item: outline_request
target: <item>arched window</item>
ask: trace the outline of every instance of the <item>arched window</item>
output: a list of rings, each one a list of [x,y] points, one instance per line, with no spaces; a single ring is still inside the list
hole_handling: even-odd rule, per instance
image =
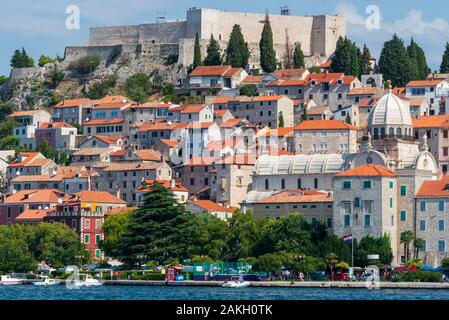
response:
[[[382,127],[380,131],[381,133],[381,137],[385,137],[385,127]]]
[[[297,185],[298,189],[301,189],[302,188],[301,183],[302,185],[301,180],[302,179],[298,179],[297,181]]]
[[[394,128],[390,127],[389,130],[389,136],[392,137],[394,136]]]
[[[400,137],[402,136],[402,130],[399,126],[396,130],[396,135]],[[406,128],[405,130],[407,130]]]
[[[269,190],[269,180],[267,179],[265,179],[265,190]]]
[[[374,128],[373,134],[375,139],[377,139],[378,135],[378,128]]]
[[[285,179],[281,179],[281,189],[285,189]]]
[[[314,178],[314,188],[317,189],[318,189],[318,178]]]

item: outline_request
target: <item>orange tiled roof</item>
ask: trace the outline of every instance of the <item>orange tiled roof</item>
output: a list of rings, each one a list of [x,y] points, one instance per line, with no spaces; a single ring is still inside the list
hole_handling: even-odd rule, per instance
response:
[[[225,115],[225,114],[229,112],[229,113],[231,112],[227,109],[222,109],[220,110],[216,109],[218,110],[214,110],[214,114],[221,117]]]
[[[110,103],[119,102],[123,103],[125,100],[129,103],[133,104],[137,104],[138,103],[124,96],[120,95],[114,95],[112,96],[107,96],[103,98],[96,100],[93,101],[93,104],[101,104]]]
[[[319,68],[330,68],[332,64],[332,62],[333,61],[329,60],[325,62],[320,65],[319,64]]]
[[[194,69],[191,73],[190,76],[231,76],[240,70],[240,68],[232,68],[231,66],[227,65],[223,65],[221,66],[199,66]]]
[[[263,203],[305,203],[328,202],[333,202],[333,195],[328,193],[321,192],[314,190],[286,190],[265,198],[263,198],[256,202]]]
[[[188,203],[199,207],[203,209],[208,212],[229,212],[233,213],[237,211],[239,209],[235,208],[228,208],[221,206],[218,204],[210,200],[189,200]]]
[[[40,221],[44,219],[44,218],[51,209],[45,210],[47,209],[28,209],[24,211],[21,214],[15,218],[15,221]]]
[[[247,119],[235,118],[231,118],[220,124],[220,128],[230,128],[235,127],[238,123],[247,121],[245,120]]]
[[[154,183],[156,183],[161,184],[164,188],[169,189],[170,189],[171,180],[144,180],[144,186],[139,187],[136,192],[148,192],[152,191],[152,187]],[[185,187],[179,182],[175,182],[174,185],[173,191],[186,192],[189,190]]]
[[[358,127],[352,125],[339,120],[304,120],[298,125],[293,129],[296,130],[358,130]]]
[[[124,138],[123,137],[123,136],[118,135],[116,136],[112,136],[114,135],[108,136],[96,135],[95,137],[107,144],[117,144],[117,141]]]
[[[144,131],[156,131],[169,130],[173,130],[185,128],[188,124],[186,123],[172,123],[164,121],[160,121],[162,122],[146,122],[142,124],[137,127],[137,131],[141,132]]]
[[[187,114],[198,113],[203,110],[203,109],[207,107],[204,105],[188,105],[184,107],[182,111],[181,109],[181,114]]]
[[[295,78],[302,78],[307,70],[308,69],[302,68],[291,68],[289,69],[279,69],[273,72],[272,74],[278,78],[281,79],[289,80],[293,80]]]
[[[400,95],[404,94],[405,92],[405,87],[397,87],[392,89],[392,93],[399,96]]]
[[[370,164],[366,164],[337,174],[335,175],[341,177],[345,177],[362,176],[360,177],[377,176],[394,177],[396,176],[394,172],[390,170],[383,166]]]
[[[19,157],[25,157],[25,159],[21,162],[19,162],[19,159],[16,160],[9,165],[9,167],[16,167],[27,166],[31,165],[31,163],[36,161],[37,160],[36,157],[41,156],[43,155],[39,152],[22,152]]]
[[[41,112],[49,113],[47,111],[40,109],[36,110],[32,110],[16,111],[6,117],[15,117],[28,116],[32,116]]]
[[[321,115],[325,113],[325,112],[328,108],[324,106],[311,106],[307,111],[307,115]]]
[[[137,207],[117,207],[107,211],[106,211],[104,215],[107,216],[117,215],[119,214],[126,213],[137,210],[139,208]]]
[[[407,83],[406,87],[417,87],[432,86],[436,86],[442,82],[444,80],[419,80],[415,81],[411,81],[408,83]]]
[[[90,99],[85,98],[82,98],[78,99],[64,99],[62,100],[57,104],[52,108],[60,108],[71,107],[80,106],[91,101]]]
[[[44,122],[39,124],[39,129],[59,128],[75,128],[73,125],[65,123],[66,122]]]
[[[95,110],[110,109],[120,109],[129,105],[131,103],[127,102],[111,102],[107,103],[104,103],[96,105],[92,108]]]
[[[302,86],[306,85],[306,81],[304,80],[280,80],[276,81],[271,81],[265,85],[268,86],[276,86],[280,87],[287,86]]]
[[[261,75],[258,75],[260,76],[248,76],[241,82],[244,83],[258,83],[262,82],[263,77],[265,76]]]
[[[161,154],[158,152],[154,150],[150,149],[137,149],[139,150],[135,150],[135,152],[137,156],[140,160],[147,161],[161,161]]]
[[[88,121],[82,124],[84,126],[101,125],[120,124],[124,122],[124,119],[122,118],[117,118],[113,119],[96,119]]]
[[[433,181],[424,181],[424,182],[419,190],[417,194],[418,197],[448,197],[449,195],[449,176],[443,176],[441,180]]]
[[[52,203],[57,204],[59,199],[64,199],[65,195],[64,193],[54,189],[32,189],[30,190],[23,190],[19,191],[14,194],[6,195],[4,203]]]
[[[449,127],[449,115],[435,115],[431,116],[422,116],[419,118],[414,118],[412,119],[412,123],[414,128],[445,128]]]
[[[372,95],[376,94],[381,91],[380,90],[378,87],[368,87],[364,88],[354,88],[350,90],[347,94],[348,95]]]
[[[178,146],[178,145],[180,142],[176,140],[164,139],[160,139],[160,141],[170,147],[173,147]]]
[[[98,203],[105,203],[122,204],[126,204],[126,202],[107,192],[103,191],[81,191],[69,197],[68,200],[71,201],[91,202]]]

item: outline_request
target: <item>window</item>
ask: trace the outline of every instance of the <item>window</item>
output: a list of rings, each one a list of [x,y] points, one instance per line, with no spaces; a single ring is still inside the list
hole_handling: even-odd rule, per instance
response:
[[[354,200],[354,207],[358,207],[356,208],[360,207],[360,199],[359,197],[355,197]]]
[[[84,242],[85,244],[89,244],[90,242],[90,235],[89,234],[85,234],[84,237]]]
[[[265,190],[269,190],[269,180],[267,179],[265,179]]]
[[[352,210],[351,203],[349,202],[345,202],[343,205],[344,213],[347,214],[351,214]]]
[[[101,250],[100,249],[96,249],[95,252],[95,256],[96,258],[100,258],[101,256]]]
[[[96,219],[96,229],[100,229],[101,227],[101,219]],[[98,211],[102,212],[101,211],[101,207],[97,206],[97,212]],[[99,211],[98,209],[99,207],[100,209]]]
[[[84,223],[84,229],[89,229],[90,227],[90,220],[85,220]]]
[[[368,215],[368,214],[364,216],[364,223],[365,227],[367,227],[371,226],[371,215]]]
[[[444,212],[445,208],[445,201],[443,200],[439,200],[439,210],[440,212]]]
[[[438,230],[440,231],[444,231],[445,229],[445,224],[444,220],[439,220],[438,223]]]
[[[392,189],[394,188],[394,183],[395,182],[391,181],[389,183],[389,188]]]
[[[370,202],[364,202],[364,213],[367,214],[371,214],[372,212],[372,203]]]
[[[404,185],[400,187],[400,195],[402,196],[406,196],[406,185],[405,187]]]
[[[100,243],[101,239],[101,235],[100,234],[96,234],[95,237],[95,243],[98,244]]]
[[[371,181],[369,180],[365,180],[363,183],[363,188],[366,189],[371,189]]]
[[[318,223],[317,222],[317,218],[316,217],[312,217],[311,219],[311,223],[314,224]]]
[[[351,187],[351,181],[343,181],[343,189],[350,189]]]
[[[424,220],[420,220],[419,223],[419,227],[420,231],[425,231],[426,229],[426,221]]]
[[[344,226],[350,226],[350,215],[345,215],[344,218]]]
[[[448,156],[448,147],[443,147],[443,156]]]
[[[301,179],[298,179],[297,182],[297,188],[300,189],[301,189],[301,184],[302,186],[301,181]]]
[[[318,178],[315,178],[314,181],[314,188],[317,189],[318,189]]]
[[[400,214],[400,220],[402,221],[406,221],[407,219],[407,215],[406,211],[401,211]]]
[[[426,240],[422,240],[422,246],[421,251],[426,252],[427,250],[427,244]]]
[[[425,212],[426,210],[426,201],[422,200],[424,201],[420,201],[420,210],[421,212]]]
[[[445,240],[438,240],[438,251],[441,252],[445,252]]]
[[[389,200],[390,204],[390,208],[393,208],[393,199],[391,196]]]
[[[327,223],[326,223],[328,228],[331,228],[332,226],[332,218],[330,217],[327,218]]]
[[[285,179],[281,179],[281,189],[285,189]]]

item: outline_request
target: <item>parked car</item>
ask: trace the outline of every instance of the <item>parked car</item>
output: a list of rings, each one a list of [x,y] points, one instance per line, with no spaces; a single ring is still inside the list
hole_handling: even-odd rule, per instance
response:
[[[329,280],[326,276],[324,271],[317,271],[311,274],[311,280],[316,281],[325,281]]]
[[[328,279],[332,281],[349,281],[349,276],[347,273],[339,272],[338,272],[333,275],[334,276],[330,275],[329,274]]]

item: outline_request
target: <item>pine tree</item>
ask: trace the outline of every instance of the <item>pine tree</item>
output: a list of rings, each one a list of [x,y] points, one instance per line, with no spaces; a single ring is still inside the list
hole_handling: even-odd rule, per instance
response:
[[[32,57],[27,54],[24,48],[21,49],[23,50],[15,50],[10,62],[10,66],[13,68],[19,68],[34,67],[34,61]]]
[[[449,73],[449,43],[446,43],[446,47],[442,58],[442,62],[440,66],[440,73]]]
[[[200,45],[198,32],[197,31],[195,37],[194,52],[193,69],[201,65],[201,50]]]
[[[240,67],[245,69],[248,63],[249,57],[250,56],[248,44],[244,40],[243,34],[242,34],[240,25],[236,24],[233,27],[228,44],[226,52],[226,63],[234,67]]]
[[[128,229],[123,239],[123,247],[124,261],[134,265],[139,262],[151,260],[163,263],[174,257],[183,257],[187,246],[186,239],[183,239],[183,227],[187,224],[189,216],[185,212],[183,207],[178,204],[173,194],[163,186],[156,183],[150,188],[153,189],[144,196],[144,206],[131,214]]]
[[[369,50],[367,46],[365,44],[361,55],[360,64],[360,74],[363,75],[370,74],[371,70],[371,65],[370,61],[371,55]]]
[[[352,124],[352,122],[351,117],[348,113],[345,119],[345,122],[348,124]]]
[[[269,18],[267,13],[265,18],[263,30],[261,35],[261,39],[259,44],[260,54],[260,63],[262,68],[264,72],[268,73],[272,72],[276,70],[276,54],[273,45],[273,36],[270,23]]]
[[[402,87],[406,85],[411,79],[410,60],[403,42],[395,33],[392,40],[385,42],[380,56],[379,63],[379,70],[383,75],[386,80],[391,80],[394,87]]]
[[[350,45],[351,49],[351,68],[349,74],[355,77],[359,77],[360,75],[361,54],[360,50],[355,43],[351,43]]]
[[[211,34],[211,38],[209,43],[207,47],[207,53],[206,57],[204,61],[204,65],[208,66],[212,66],[221,65],[223,64],[222,56],[220,47],[217,41],[214,39],[213,34]]]
[[[422,48],[415,42],[412,37],[410,45],[407,48],[407,52],[410,58],[411,70],[412,79],[422,80],[426,78],[430,72],[430,69],[427,64],[425,54]]]
[[[279,128],[283,128],[284,126],[284,121],[283,114],[284,113],[280,112],[278,118],[279,116],[278,122],[278,126]]]
[[[293,57],[294,65],[295,68],[303,68],[305,67],[304,56],[303,52],[301,48],[301,44],[299,43],[298,42],[295,46],[294,55]]]

